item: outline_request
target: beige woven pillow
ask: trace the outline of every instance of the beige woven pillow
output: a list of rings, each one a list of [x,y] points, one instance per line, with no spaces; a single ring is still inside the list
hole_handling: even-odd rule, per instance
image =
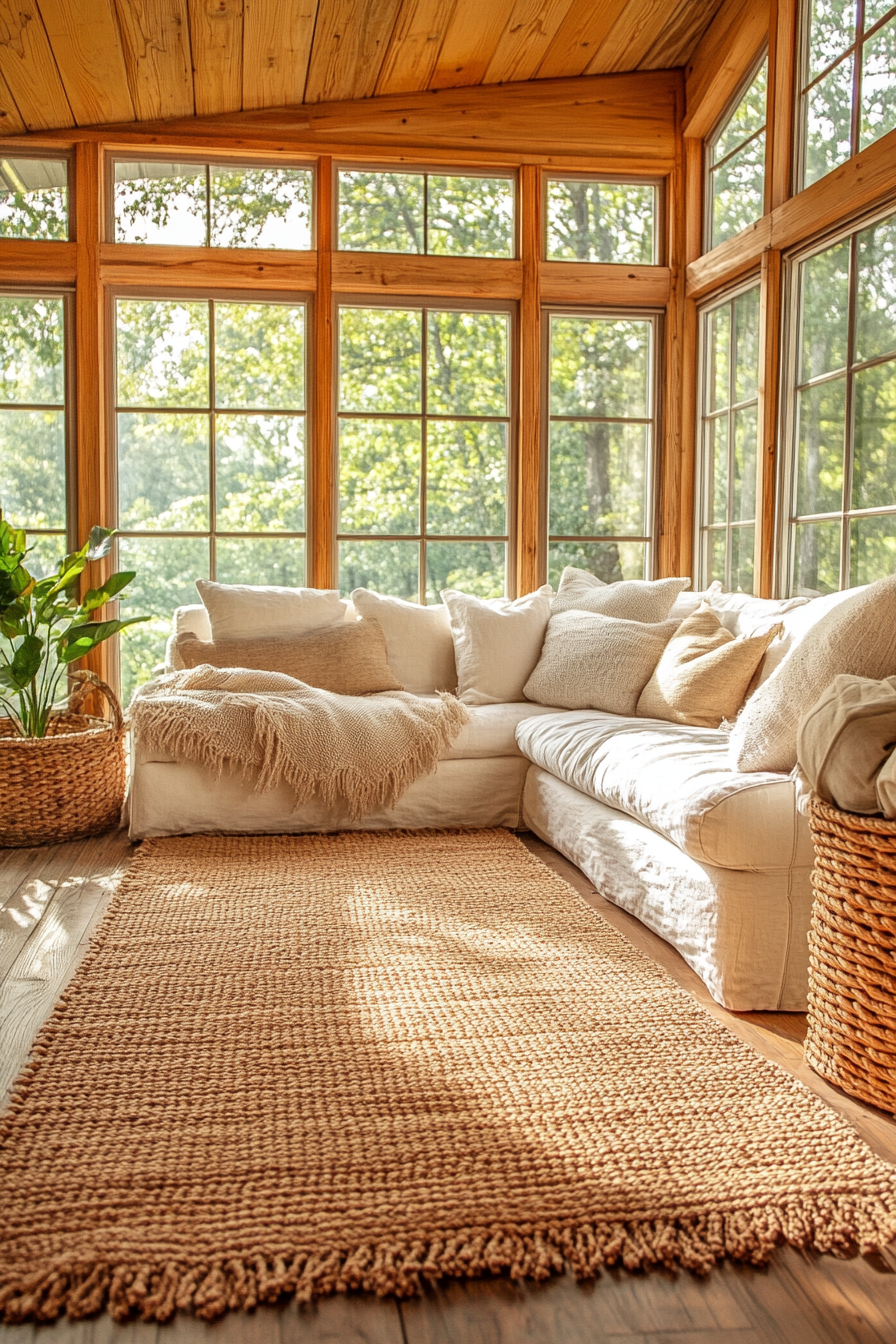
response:
[[[780,624],[757,636],[737,638],[727,630],[707,602],[684,620],[666,647],[638,702],[637,712],[639,716],[717,729],[724,719],[733,719],[743,703],[750,681],[769,644],[781,632]]]
[[[690,587],[691,580],[687,578],[669,578],[655,581],[625,580],[607,584],[588,572],[568,565],[562,572],[557,594],[551,602],[551,614],[556,615],[569,610],[582,610],[622,619],[656,624],[667,619],[673,604],[681,592]]]
[[[221,668],[237,667],[283,673],[309,685],[342,695],[361,695],[403,689],[390,670],[386,655],[386,639],[377,621],[357,620],[289,637],[261,638],[205,642],[190,633],[177,636],[174,651],[185,669],[205,664]]]
[[[539,662],[523,688],[526,698],[540,704],[570,709],[597,709],[627,716],[634,715],[640,694],[676,627],[676,623],[649,624],[572,610],[550,618]]]

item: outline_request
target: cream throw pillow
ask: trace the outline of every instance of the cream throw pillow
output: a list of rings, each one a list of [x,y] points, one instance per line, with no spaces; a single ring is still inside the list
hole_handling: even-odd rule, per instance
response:
[[[227,585],[205,580],[196,580],[196,586],[208,613],[213,640],[230,639],[245,639],[292,635],[334,624],[344,619],[347,604],[340,599],[338,590],[324,590],[271,586]]]
[[[571,709],[597,709],[633,717],[641,693],[676,628],[675,622],[652,624],[575,610],[551,616],[540,660],[524,688],[526,697],[540,704]]]
[[[418,694],[431,694],[440,690],[453,691],[458,683],[451,626],[448,610],[444,605],[424,606],[398,598],[383,596],[371,590],[360,588],[353,591],[351,598],[357,613],[364,618],[377,620],[385,633],[388,662],[395,676],[408,691]]]
[[[365,695],[378,692],[403,690],[387,663],[385,634],[377,621],[357,620],[289,637],[225,640],[210,642],[199,640],[193,633],[176,636],[175,649],[179,667],[191,668],[206,664],[220,668],[244,668],[282,673],[310,685],[341,695]]]
[[[743,703],[751,679],[768,646],[781,630],[780,624],[757,636],[737,638],[727,630],[707,602],[698,611],[683,621],[667,645],[637,704],[639,716],[717,729],[723,720],[733,719]]]
[[[881,680],[896,673],[896,575],[872,583],[830,609],[822,619],[810,627],[767,680],[761,684],[747,702],[733,727],[730,743],[730,768],[744,772],[763,771],[790,772],[796,763],[798,723],[839,673]]]
[[[551,604],[552,616],[570,610],[582,610],[645,623],[657,623],[666,619],[678,595],[690,586],[690,578],[670,578],[653,581],[622,581],[606,584],[587,571],[568,566],[562,572],[557,594]]]
[[[457,696],[464,704],[477,705],[524,701],[523,688],[538,661],[550,614],[551,585],[544,585],[536,591],[512,601],[508,599],[483,600],[451,589],[442,590],[441,596],[449,612],[454,645],[458,680]]]

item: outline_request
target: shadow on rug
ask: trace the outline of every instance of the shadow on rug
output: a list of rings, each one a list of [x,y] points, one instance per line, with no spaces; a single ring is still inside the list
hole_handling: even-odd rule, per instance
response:
[[[759,1264],[781,1243],[838,1253],[879,1248],[896,1235],[896,1170],[873,1155],[846,1122],[796,1080],[734,1037],[504,830],[289,837],[193,837],[144,841],[71,985],[41,1033],[0,1125],[0,1307],[7,1322],[109,1313],[165,1322],[181,1309],[208,1318],[291,1294],[300,1300],[351,1289],[409,1296],[427,1279],[495,1274],[538,1280],[567,1269],[586,1279],[606,1265],[680,1265],[703,1274],[724,1256]]]

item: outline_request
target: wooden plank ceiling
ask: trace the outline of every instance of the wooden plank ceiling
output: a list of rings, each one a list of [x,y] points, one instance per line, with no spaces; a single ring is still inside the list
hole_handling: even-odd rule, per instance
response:
[[[216,114],[514,81],[669,68],[685,64],[722,0],[0,0],[0,134]]]

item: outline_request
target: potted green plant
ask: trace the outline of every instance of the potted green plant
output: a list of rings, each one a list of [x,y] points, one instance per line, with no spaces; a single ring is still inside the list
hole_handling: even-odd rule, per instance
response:
[[[0,515],[0,826],[0,846],[33,845],[98,834],[118,822],[125,790],[124,727],[120,704],[111,689],[91,672],[71,670],[80,659],[123,628],[148,618],[96,620],[93,614],[130,584],[136,572],[123,571],[88,589],[80,599],[75,593],[86,566],[108,556],[115,532],[95,527],[86,543],[61,561],[54,574],[36,580],[25,565],[28,552],[24,530],[14,528]],[[111,723],[80,712],[84,699],[95,687],[105,696],[112,715]],[[58,703],[64,689],[67,703]]]

